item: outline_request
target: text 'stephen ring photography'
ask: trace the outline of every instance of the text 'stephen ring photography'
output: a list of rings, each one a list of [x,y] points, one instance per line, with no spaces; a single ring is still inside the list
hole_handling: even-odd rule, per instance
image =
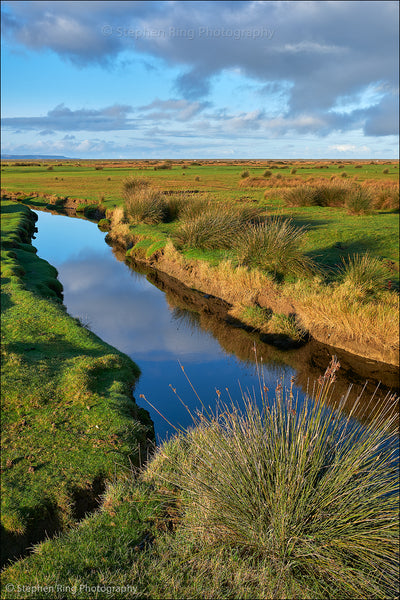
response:
[[[5,0],[2,4],[1,289],[2,382],[1,391],[1,599],[127,599],[388,600],[399,596],[399,319],[398,3],[393,1],[248,1],[50,2]]]

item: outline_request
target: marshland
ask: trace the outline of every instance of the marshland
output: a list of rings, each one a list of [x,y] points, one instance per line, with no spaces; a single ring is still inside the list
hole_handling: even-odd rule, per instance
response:
[[[88,586],[96,589],[93,597],[110,597],[104,583],[113,587],[113,597],[125,597],[128,582],[132,597],[293,598],[355,597],[386,598],[396,594],[398,505],[396,495],[398,382],[398,161],[13,161],[2,161],[2,292],[3,442],[2,466],[3,597],[34,597],[28,586],[49,586],[53,598],[88,597]]]

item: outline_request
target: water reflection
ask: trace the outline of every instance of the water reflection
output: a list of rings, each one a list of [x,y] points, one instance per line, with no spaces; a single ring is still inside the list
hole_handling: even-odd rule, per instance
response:
[[[227,400],[231,394],[237,400],[240,396],[239,380],[243,389],[257,389],[255,355],[262,365],[266,384],[272,391],[281,375],[288,381],[293,374],[301,396],[310,382],[323,373],[332,355],[326,347],[313,342],[297,350],[283,351],[261,342],[257,336],[231,325],[224,302],[206,299],[201,293],[185,288],[171,278],[142,267],[136,273],[125,264],[125,255],[107,246],[104,241],[104,235],[89,221],[40,212],[37,238],[35,242],[39,255],[55,266],[64,287],[64,302],[70,314],[79,318],[104,340],[130,356],[140,367],[142,372],[135,394],[137,401],[150,411],[158,437],[163,439],[174,431],[158,413],[139,400],[141,393],[174,425],[189,426],[191,417],[180,403],[170,386],[174,387],[192,410],[200,404],[180,367],[179,361],[183,364],[192,384],[206,405],[215,406],[218,389]],[[351,379],[354,384],[353,399],[359,392],[373,365],[339,352],[342,368],[338,373],[337,389],[341,394],[345,392]],[[382,392],[377,395],[377,403],[386,390],[384,386],[395,387],[397,379],[396,368],[378,372],[378,378],[383,380]],[[358,415],[363,420],[368,420],[368,415]]]

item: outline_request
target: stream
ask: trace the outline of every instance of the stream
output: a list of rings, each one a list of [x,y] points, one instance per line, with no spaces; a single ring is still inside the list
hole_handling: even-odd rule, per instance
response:
[[[47,212],[35,211],[38,216],[36,238],[33,242],[39,256],[55,266],[64,289],[64,303],[69,314],[77,318],[100,338],[131,357],[142,370],[134,391],[136,401],[149,412],[154,423],[157,441],[165,440],[174,433],[175,428],[188,427],[193,423],[190,413],[204,405],[215,411],[219,394],[222,401],[240,400],[242,390],[256,391],[259,387],[256,358],[266,384],[272,394],[281,377],[288,385],[294,377],[295,390],[302,399],[308,386],[325,371],[333,354],[337,354],[342,366],[338,374],[337,391],[342,395],[350,384],[354,387],[349,398],[349,407],[368,378],[366,397],[381,383],[374,406],[389,388],[395,391],[398,384],[398,370],[394,367],[361,359],[312,341],[298,349],[282,350],[262,342],[258,335],[237,327],[227,319],[217,301],[206,301],[203,293],[188,289],[164,275],[140,266],[136,268],[126,263],[124,253],[112,249],[105,241],[105,234],[91,221]],[[367,412],[358,414],[359,420],[367,420],[373,409],[373,402]],[[152,408],[142,396],[152,403]]]

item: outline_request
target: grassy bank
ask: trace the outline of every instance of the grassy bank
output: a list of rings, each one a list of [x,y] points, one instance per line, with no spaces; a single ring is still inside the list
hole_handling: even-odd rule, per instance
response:
[[[232,315],[274,340],[276,336],[298,345],[310,335],[322,342],[374,360],[398,365],[398,314],[399,262],[398,227],[398,163],[381,161],[199,161],[114,161],[70,162],[21,165],[10,162],[3,165],[5,193],[38,206],[71,207],[100,220],[114,243],[126,248],[134,260],[143,260],[205,293],[219,296],[232,304]],[[79,183],[81,197],[74,197]]]
[[[341,412],[343,402],[334,390],[333,383],[338,364],[333,361],[307,401],[302,403],[295,398],[292,386],[277,385],[275,392],[266,390],[261,380],[257,402],[245,394],[239,405],[219,407],[218,415],[204,414],[195,417],[194,429],[182,433],[160,448],[151,462],[139,473],[128,474],[108,487],[100,510],[63,536],[40,544],[31,556],[12,565],[3,572],[3,599],[38,597],[67,598],[265,598],[287,599],[344,598],[388,598],[397,596],[398,534],[398,505],[396,467],[398,441],[395,429],[394,398],[389,397],[366,429]],[[327,402],[336,409],[332,412],[326,411]]]
[[[31,544],[56,531],[63,530],[96,506],[106,481],[121,466],[139,462],[139,446],[146,448],[146,438],[153,434],[147,413],[137,407],[131,395],[131,388],[139,374],[139,369],[131,360],[105,343],[67,314],[61,300],[62,289],[55,269],[37,256],[30,242],[34,227],[33,213],[23,206],[3,200],[1,209],[2,317],[2,505],[1,517],[3,561],[25,551]]]

